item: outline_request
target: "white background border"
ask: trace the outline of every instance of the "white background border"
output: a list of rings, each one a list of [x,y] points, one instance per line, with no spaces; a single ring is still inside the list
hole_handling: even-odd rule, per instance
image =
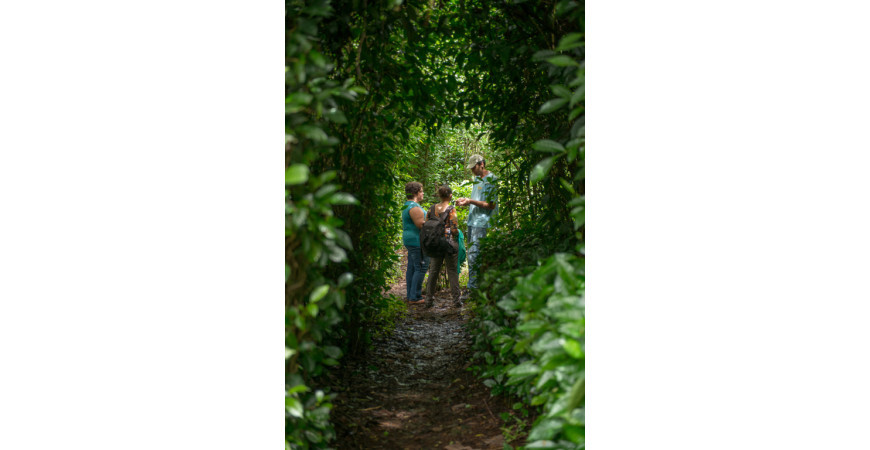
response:
[[[0,449],[268,449],[282,446],[282,228],[281,197],[283,3],[219,3],[198,1],[140,2],[4,2],[0,8],[0,312]],[[859,2],[592,2],[588,3],[588,299],[588,442],[593,449],[861,449],[870,447],[868,370],[870,241],[870,182],[868,8]]]
[[[282,2],[212,2],[186,0],[167,2],[4,2],[0,8],[0,299],[0,449],[266,449],[283,447],[283,232],[282,194],[284,6]]]

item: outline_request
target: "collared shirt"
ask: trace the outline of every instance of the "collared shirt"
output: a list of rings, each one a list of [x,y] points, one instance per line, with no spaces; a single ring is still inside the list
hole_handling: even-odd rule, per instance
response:
[[[480,181],[475,182],[472,188],[472,193],[470,198],[473,200],[483,201],[491,203],[496,202],[496,208],[491,210],[473,205],[469,205],[469,213],[467,219],[467,225],[473,227],[488,228],[490,225],[490,219],[497,214],[498,209],[497,192],[495,184],[493,184],[498,178],[491,172],[481,179],[475,176],[475,178]]]

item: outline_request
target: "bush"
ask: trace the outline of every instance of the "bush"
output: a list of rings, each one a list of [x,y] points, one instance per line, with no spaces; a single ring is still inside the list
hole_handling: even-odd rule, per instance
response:
[[[347,260],[347,252],[353,248],[349,235],[342,229],[344,222],[335,216],[335,208],[359,204],[351,194],[339,192],[340,188],[335,182],[336,171],[318,171],[315,164],[338,143],[338,138],[327,135],[328,121],[341,121],[344,115],[338,108],[337,98],[354,99],[362,90],[351,86],[351,82],[339,83],[326,77],[332,68],[314,46],[318,24],[329,11],[328,3],[307,6],[298,2],[287,5],[292,27],[288,32],[286,78],[285,121],[285,358],[285,448],[323,447],[335,436],[329,421],[332,396],[311,387],[315,378],[323,372],[325,367],[337,365],[343,351],[335,345],[343,328],[336,326],[346,319],[346,290],[353,280],[353,274],[346,272],[330,273],[335,265]]]
[[[483,275],[480,290],[473,299],[473,318],[469,324],[476,336],[474,344],[477,373],[492,390],[493,395],[501,393],[518,398],[517,410],[529,405],[541,413],[528,434],[529,448],[554,444],[564,448],[583,446],[585,429],[583,398],[585,388],[584,289],[584,258],[571,250],[576,243],[570,234],[553,238],[553,232],[545,227],[522,229],[507,233],[494,233],[482,242],[480,265]]]

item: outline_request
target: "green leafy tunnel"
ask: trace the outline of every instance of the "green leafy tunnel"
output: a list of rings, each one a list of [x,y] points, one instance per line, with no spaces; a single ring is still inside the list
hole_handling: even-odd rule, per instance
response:
[[[363,352],[375,334],[388,330],[402,304],[384,293],[396,278],[401,238],[400,214],[406,181],[423,182],[428,202],[434,201],[434,188],[445,183],[462,193],[471,178],[463,163],[470,154],[484,154],[488,168],[499,176],[499,219],[482,246],[478,269],[484,278],[470,300],[477,374],[497,394],[503,394],[538,412],[528,436],[527,447],[583,448],[585,440],[584,240],[585,188],[585,68],[584,5],[582,1],[396,0],[286,0],[285,109],[285,270],[286,448],[324,448],[335,435],[329,422],[330,394],[317,386],[319,377],[345,355]]]

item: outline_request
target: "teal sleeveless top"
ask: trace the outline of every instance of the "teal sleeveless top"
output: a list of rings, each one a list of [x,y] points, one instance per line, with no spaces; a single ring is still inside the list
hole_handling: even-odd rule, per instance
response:
[[[420,205],[412,201],[406,201],[405,206],[402,212],[403,228],[403,244],[406,246],[420,247],[420,230],[414,223],[410,215],[410,210],[414,207],[419,207],[423,209]],[[424,219],[426,214],[424,209]]]

